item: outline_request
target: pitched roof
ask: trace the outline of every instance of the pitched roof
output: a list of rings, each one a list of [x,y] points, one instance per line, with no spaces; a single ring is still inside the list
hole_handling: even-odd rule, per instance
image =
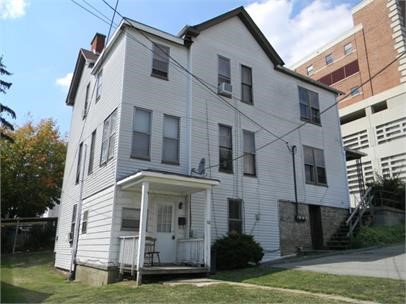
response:
[[[236,16],[238,16],[259,44],[275,66],[280,65],[284,65],[283,61],[258,27],[249,15],[245,9],[242,6],[235,9],[196,25],[192,26],[185,26],[178,36],[190,35],[195,38],[200,32],[220,23]]]
[[[79,51],[76,63],[68,93],[65,103],[66,102],[67,105],[72,105],[74,104],[74,100],[76,96],[77,91],[82,74],[84,66],[86,62],[93,63],[96,61],[99,55],[94,53],[91,51],[82,48]]]

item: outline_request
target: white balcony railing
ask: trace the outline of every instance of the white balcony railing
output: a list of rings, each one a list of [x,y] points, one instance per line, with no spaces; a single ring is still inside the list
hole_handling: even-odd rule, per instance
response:
[[[204,264],[204,238],[198,239],[181,239],[177,240],[177,262],[183,264],[200,265]]]

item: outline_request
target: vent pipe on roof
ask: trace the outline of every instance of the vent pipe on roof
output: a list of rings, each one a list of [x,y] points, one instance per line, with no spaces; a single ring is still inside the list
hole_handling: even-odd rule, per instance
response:
[[[98,33],[97,32],[91,42],[91,50],[96,54],[100,54],[104,48],[105,44],[106,36],[102,34]]]

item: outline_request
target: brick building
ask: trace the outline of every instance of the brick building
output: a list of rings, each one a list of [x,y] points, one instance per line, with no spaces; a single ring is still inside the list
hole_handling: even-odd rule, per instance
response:
[[[397,176],[406,180],[406,32],[405,28],[406,16],[406,0],[363,0],[352,9],[353,28],[339,37],[298,62],[291,67],[296,71],[344,92],[339,98],[339,109],[343,142],[347,148],[359,150],[367,154],[362,159],[364,185],[379,176]],[[355,160],[347,163],[348,181],[353,205],[359,198],[359,194],[363,187],[358,181]]]

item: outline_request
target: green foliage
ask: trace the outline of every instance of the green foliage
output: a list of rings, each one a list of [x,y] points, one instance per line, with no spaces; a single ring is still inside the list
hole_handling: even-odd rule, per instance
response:
[[[13,125],[3,117],[3,113],[7,113],[8,114],[14,119],[16,118],[16,115],[14,111],[10,108],[4,105],[0,102],[0,115],[1,113],[0,122],[0,139],[4,139],[9,141],[12,142],[13,140],[11,136],[10,137],[10,132],[5,132],[8,131],[13,131],[14,129]],[[4,94],[6,93],[6,90],[10,89],[12,83],[6,81],[2,79],[0,79],[0,92]],[[0,75],[3,76],[10,76],[11,74],[10,72],[6,70],[6,66],[2,63],[3,57],[0,57]]]
[[[49,119],[41,121],[35,126],[32,122],[28,122],[22,127],[17,129],[13,135],[14,143],[4,141],[1,145],[1,158],[2,172],[1,181],[1,217],[30,217],[40,215],[49,207],[53,207],[55,203],[59,203],[63,178],[66,149],[65,141],[61,138],[53,120]]]
[[[405,229],[404,225],[393,225],[395,226],[390,226],[362,227],[355,237],[352,242],[352,248],[359,248],[380,245],[382,245],[401,242],[405,240]]]
[[[372,203],[375,206],[387,206],[405,210],[405,183],[398,177],[393,177],[383,176],[377,175],[377,180],[367,185],[372,188],[372,192],[374,196]]]
[[[251,263],[258,264],[264,255],[262,247],[254,240],[253,236],[244,234],[230,233],[229,235],[217,240],[213,245],[215,252],[217,269],[233,269],[247,267]]]

